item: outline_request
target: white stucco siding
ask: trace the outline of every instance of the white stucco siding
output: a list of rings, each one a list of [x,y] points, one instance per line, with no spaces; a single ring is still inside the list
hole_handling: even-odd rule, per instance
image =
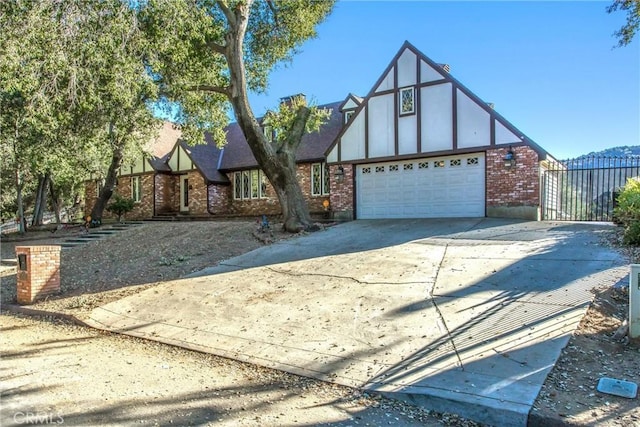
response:
[[[365,158],[365,122],[366,106],[353,119],[353,121],[347,129],[341,139],[341,160],[345,161]],[[337,152],[336,154],[336,162],[337,160]],[[338,148],[336,147],[334,151]]]
[[[369,145],[369,158],[392,156],[395,154],[395,133],[394,118],[395,114],[394,105],[394,94],[387,94],[389,95],[378,96],[370,98],[369,103],[368,131]]]
[[[186,171],[194,169],[193,163],[188,155],[182,147],[178,147],[169,160],[168,164],[173,171]]]
[[[453,129],[452,124],[453,120],[452,105],[452,88],[451,83],[446,83],[422,88],[420,97],[421,103],[421,152],[428,152],[453,149]]]
[[[421,60],[420,65],[420,75],[421,79],[420,79],[422,83],[434,81],[443,79],[445,77],[441,73],[437,71],[432,67],[424,61]]]
[[[402,155],[405,154],[413,154],[417,152],[417,116],[413,115],[401,117],[398,120],[398,154]]]
[[[466,95],[459,89],[457,89],[457,144],[458,148],[465,148],[490,145],[490,115],[475,102]]]
[[[140,157],[135,163],[132,168],[132,173],[137,174],[135,173],[140,173],[144,172],[144,164],[146,161],[144,158]]]
[[[394,68],[396,67],[391,67],[391,68],[385,77],[380,84],[376,89],[375,92],[379,92],[392,89],[394,88]]]
[[[514,143],[521,142],[521,139],[512,132],[505,127],[499,120],[495,120],[495,140],[496,144],[501,144]]]
[[[398,71],[398,76],[397,74],[398,81],[397,83],[398,87],[403,87],[417,84],[416,83],[416,79],[417,67],[416,63],[417,59],[415,54],[409,50],[407,48],[399,58],[397,63]]]
[[[354,109],[358,107],[358,104],[355,103],[353,99],[350,99],[344,104],[343,109],[344,110]]]

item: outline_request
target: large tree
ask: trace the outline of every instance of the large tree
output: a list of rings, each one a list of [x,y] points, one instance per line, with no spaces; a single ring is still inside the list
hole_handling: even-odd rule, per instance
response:
[[[640,0],[614,0],[612,4],[606,8],[609,14],[618,10],[625,11],[627,15],[625,24],[613,34],[618,40],[617,46],[620,47],[627,46],[633,39],[640,25]]]
[[[18,210],[22,210],[20,199],[25,173],[29,172],[31,180],[40,181],[35,199],[42,206],[48,184],[53,189],[54,205],[66,191],[77,186],[77,182],[88,178],[87,171],[97,164],[109,165],[107,173],[102,172],[105,184],[91,215],[99,219],[115,185],[118,170],[127,154],[149,141],[158,130],[158,121],[147,104],[155,99],[157,88],[145,65],[145,57],[151,48],[138,24],[137,13],[126,0],[107,0],[92,2],[81,0],[16,0],[11,2],[0,2],[0,26],[3,30],[0,46],[3,55],[0,64],[0,93],[3,106],[0,119],[0,140],[4,152],[12,153],[11,166],[15,171],[15,185],[18,196]]]
[[[292,232],[310,228],[312,223],[302,191],[296,178],[295,153],[304,133],[316,128],[318,116],[314,108],[300,102],[295,103],[295,110],[291,120],[272,120],[285,125],[280,138],[270,141],[266,137],[250,106],[248,99],[249,91],[260,92],[266,91],[269,73],[279,64],[290,60],[305,41],[316,36],[316,26],[326,18],[334,6],[334,1],[292,0],[277,1],[229,0],[212,0],[180,1],[150,0],[143,4],[141,15],[146,29],[158,48],[157,55],[148,62],[163,94],[178,106],[178,121],[183,127],[185,137],[194,140],[202,140],[202,131],[210,131],[218,143],[224,144],[225,136],[222,130],[227,123],[227,111],[231,108],[254,156],[275,190],[284,216],[284,228]]]

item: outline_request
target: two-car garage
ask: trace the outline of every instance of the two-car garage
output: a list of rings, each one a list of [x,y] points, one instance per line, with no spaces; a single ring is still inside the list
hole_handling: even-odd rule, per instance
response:
[[[480,217],[485,216],[485,160],[484,153],[472,153],[461,155],[357,165],[356,170],[356,204],[357,218],[362,219],[393,218]]]

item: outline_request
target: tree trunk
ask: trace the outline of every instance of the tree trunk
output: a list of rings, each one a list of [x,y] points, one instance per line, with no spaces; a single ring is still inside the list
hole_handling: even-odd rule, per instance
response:
[[[52,206],[55,216],[56,224],[59,228],[62,222],[61,215],[61,207],[62,203],[59,197],[59,192],[54,188],[56,187],[52,179],[49,187]]]
[[[15,175],[17,198],[17,216],[18,230],[19,234],[24,234],[26,231],[26,221],[24,213],[24,208],[23,199],[22,195],[23,183],[19,167],[16,167]]]
[[[295,151],[301,140],[306,122],[309,116],[308,111],[299,112],[296,124],[293,129],[302,131],[298,133],[292,130],[285,143],[276,150],[272,144],[268,142],[258,123],[248,102],[246,75],[244,63],[243,43],[246,30],[251,2],[239,3],[234,10],[235,19],[229,22],[230,29],[226,37],[226,56],[230,72],[230,91],[228,95],[233,108],[236,119],[254,156],[276,192],[281,206],[284,223],[283,227],[286,231],[295,232],[312,229],[312,223],[307,204],[296,176]]]
[[[47,198],[48,188],[50,184],[50,174],[48,171],[45,175],[41,175],[39,178],[38,188],[37,188],[35,205],[32,220],[32,226],[39,226],[43,225],[43,216],[46,209],[47,203]]]
[[[92,209],[91,214],[92,221],[95,220],[101,222],[103,214],[109,200],[113,194],[116,184],[118,171],[122,164],[124,156],[124,139],[120,138],[114,145],[114,149],[111,162],[106,176],[104,185],[100,192],[97,200]],[[113,126],[111,123],[109,132],[113,139]]]

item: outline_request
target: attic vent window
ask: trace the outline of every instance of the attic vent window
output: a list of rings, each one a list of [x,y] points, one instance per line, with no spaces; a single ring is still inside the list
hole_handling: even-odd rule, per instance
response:
[[[352,111],[346,111],[344,114],[345,119],[345,123],[348,123],[352,116],[354,115],[355,111],[351,110]]]
[[[407,115],[415,113],[414,91],[414,87],[409,87],[405,88],[400,88],[400,95],[399,99],[400,105],[400,115]]]

